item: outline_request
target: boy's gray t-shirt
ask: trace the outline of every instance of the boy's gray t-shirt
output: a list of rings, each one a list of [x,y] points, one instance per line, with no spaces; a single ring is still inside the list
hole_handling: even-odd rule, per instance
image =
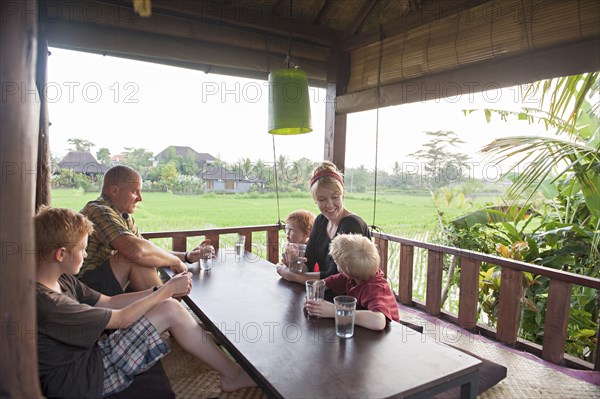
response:
[[[38,360],[40,379],[43,392],[48,398],[58,397],[65,398],[97,398],[102,396],[103,382],[103,362],[101,354],[96,343],[102,334],[112,314],[110,309],[92,307],[99,300],[100,294],[83,284],[74,276],[63,274],[59,279],[62,293],[58,293],[38,283],[37,288],[37,310]]]

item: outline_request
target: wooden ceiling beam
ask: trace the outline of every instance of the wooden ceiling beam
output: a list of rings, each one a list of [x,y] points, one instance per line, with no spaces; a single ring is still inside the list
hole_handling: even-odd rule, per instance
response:
[[[332,8],[333,4],[333,0],[325,0],[325,2],[319,11],[315,20],[315,24],[321,25],[323,21],[322,20],[324,16],[328,14],[328,11]]]
[[[446,2],[442,0],[422,1],[419,12],[408,14],[384,24],[379,28],[370,29],[369,31],[348,37],[345,37],[337,44],[342,52],[348,52],[368,45],[380,41],[382,32],[384,37],[389,37],[404,33],[424,24],[437,20],[451,16],[463,11],[490,1],[492,0],[458,0],[451,2]]]
[[[217,24],[235,29],[253,31],[287,38],[289,33],[289,25],[287,19],[275,13],[276,7],[282,9],[282,3],[278,3],[275,7],[263,7],[257,6],[252,8],[232,5],[200,2],[192,0],[181,0],[174,2],[170,0],[152,0],[152,13],[162,14],[161,13],[202,22]],[[338,37],[339,32],[323,26],[298,21],[294,21],[292,31],[294,41],[303,41],[307,43],[331,47]],[[107,2],[112,0],[101,0]]]
[[[360,27],[364,22],[372,10],[381,0],[364,0],[362,8],[356,16],[352,23],[346,30],[342,35],[342,40],[348,39],[350,37],[354,36]]]

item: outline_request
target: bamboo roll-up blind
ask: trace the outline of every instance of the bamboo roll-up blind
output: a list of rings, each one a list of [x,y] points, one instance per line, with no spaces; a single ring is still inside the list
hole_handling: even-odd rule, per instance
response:
[[[384,85],[421,77],[486,61],[520,55],[528,52],[560,46],[577,41],[600,37],[600,2],[596,0],[546,0],[542,1],[522,0],[495,0],[419,27],[398,35],[384,39],[382,55],[381,84]],[[347,93],[359,91],[377,86],[380,43],[374,43],[351,52],[351,70]]]

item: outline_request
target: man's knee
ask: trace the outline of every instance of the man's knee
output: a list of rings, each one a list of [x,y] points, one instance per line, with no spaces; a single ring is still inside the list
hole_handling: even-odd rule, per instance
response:
[[[108,260],[112,273],[116,279],[122,287],[126,287],[129,282],[132,268],[132,264],[128,262],[123,262],[119,260],[119,257],[112,255]]]

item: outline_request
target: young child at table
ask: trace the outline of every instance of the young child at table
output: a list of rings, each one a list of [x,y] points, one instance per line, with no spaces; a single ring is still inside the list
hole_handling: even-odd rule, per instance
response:
[[[308,242],[315,217],[312,212],[305,210],[298,210],[288,214],[285,220],[285,229],[287,241],[288,244],[302,244],[306,245]],[[282,262],[286,265],[289,265],[289,259],[287,259],[286,253],[284,250]]]
[[[339,273],[328,277],[324,279],[327,288],[339,295],[349,295],[357,298],[357,310],[355,314],[355,324],[367,328],[375,330],[383,330],[389,321],[400,321],[396,299],[383,273],[379,268],[380,258],[376,246],[367,238],[361,235],[349,234],[343,234],[335,237],[332,241],[330,247],[330,253],[338,267]],[[306,308],[309,314],[327,318],[333,318],[335,314],[335,309],[332,303],[325,301],[307,301]]]
[[[308,242],[315,217],[312,212],[305,210],[298,210],[288,214],[285,220],[286,224],[285,226],[286,236],[289,243],[307,244]]]
[[[94,291],[76,278],[85,257],[88,236],[93,230],[93,224],[83,215],[67,209],[42,207],[34,218],[36,243],[36,275],[38,360],[41,386],[44,396],[67,398],[98,398],[122,391],[132,383],[133,376],[147,370],[170,350],[158,335],[167,329],[185,350],[208,364],[220,373],[222,391],[231,391],[255,385],[251,378],[219,348],[177,300],[171,298],[188,294],[191,289],[191,273],[185,272],[177,275],[162,286],[138,292],[109,297]],[[107,336],[102,333],[106,330],[116,330]]]

